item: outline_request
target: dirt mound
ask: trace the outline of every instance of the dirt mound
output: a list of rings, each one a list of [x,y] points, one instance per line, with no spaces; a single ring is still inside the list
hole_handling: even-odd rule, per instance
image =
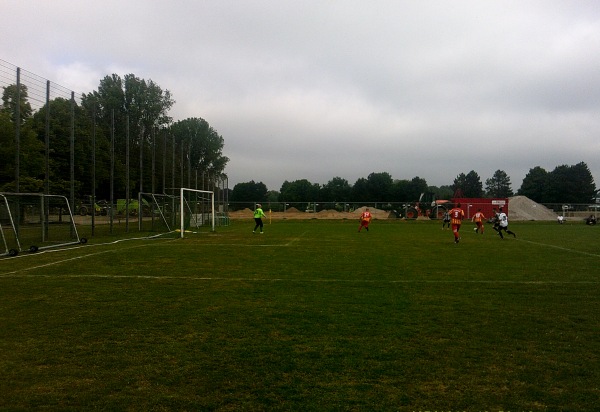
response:
[[[508,216],[511,221],[521,221],[528,220],[526,221],[545,220],[557,220],[557,214],[550,209],[524,196],[515,196],[510,198],[509,197],[508,210]]]
[[[354,210],[354,211],[350,213],[357,219],[358,219],[363,212],[368,208],[370,212],[374,219],[387,219],[389,216],[390,212],[388,211],[381,210],[376,208],[363,206]]]
[[[235,211],[233,211],[229,212],[229,217],[232,219],[243,219],[250,218],[250,220],[253,216],[253,211],[248,208],[244,208],[246,209]]]
[[[317,214],[319,219],[336,219],[340,218],[340,214],[341,213],[336,210],[330,209],[326,209],[319,211]]]
[[[556,220],[558,215],[554,212],[546,207],[533,201],[525,196],[514,196],[509,199],[508,213],[510,221],[545,221]],[[316,213],[312,213],[301,211],[294,207],[287,208],[285,212],[274,212],[264,211],[267,215],[268,219],[358,219],[362,213],[367,209],[366,205],[349,212],[339,212],[332,209],[326,210],[322,210]],[[391,212],[369,207],[369,209],[374,219],[396,219],[395,214]],[[231,219],[252,219],[253,215],[253,210],[246,208],[242,210],[229,213]],[[417,218],[427,220],[430,218],[424,217]]]

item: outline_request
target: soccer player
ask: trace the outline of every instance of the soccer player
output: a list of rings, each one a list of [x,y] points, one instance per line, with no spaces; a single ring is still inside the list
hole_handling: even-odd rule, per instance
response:
[[[499,230],[499,213],[498,211],[494,206],[493,211],[493,216],[490,220],[490,224],[491,222],[493,225],[493,231],[494,229],[497,233]]]
[[[464,217],[464,212],[461,208],[461,204],[457,202],[457,206],[450,210],[449,214],[450,214],[452,229],[455,239],[455,243],[459,243],[460,239],[459,235],[459,231]]]
[[[505,238],[504,237],[502,233],[503,229],[507,234],[512,234],[516,239],[516,234],[508,229],[508,219],[506,213],[504,213],[502,207],[500,207],[498,217],[498,229],[497,229],[499,236],[503,239]]]
[[[266,217],[261,207],[261,204],[257,204],[254,213],[255,226],[253,232],[254,233],[256,233],[256,229],[260,227],[260,234],[263,234],[263,226],[262,217]]]
[[[484,232],[484,227],[483,222],[485,218],[484,214],[483,213],[480,208],[479,208],[477,212],[475,214],[472,219],[472,221],[474,221],[476,225],[475,232],[483,234]]]
[[[369,224],[372,218],[372,216],[368,208],[366,208],[364,212],[361,215],[359,219],[360,220],[360,224],[357,232],[361,232],[361,231],[363,227],[368,231],[369,231]]]
[[[443,215],[443,219],[442,230],[444,230],[446,225],[448,226],[448,229],[450,229],[450,221],[451,221],[449,212],[447,210]]]

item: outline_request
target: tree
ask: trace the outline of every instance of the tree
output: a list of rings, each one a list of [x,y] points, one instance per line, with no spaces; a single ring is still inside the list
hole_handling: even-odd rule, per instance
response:
[[[411,191],[411,181],[404,179],[399,180],[395,180],[392,185],[390,200],[397,202],[406,202],[415,201],[416,199],[409,194]]]
[[[416,176],[409,182],[408,189],[408,200],[416,200],[420,198],[421,194],[428,192],[428,186],[426,180]]]
[[[168,90],[163,90],[151,80],[140,79],[133,74],[128,74],[121,78],[116,73],[101,80],[97,91],[82,96],[82,105],[91,111],[95,107],[98,119],[103,119],[105,124],[109,124],[114,109],[117,123],[123,130],[125,116],[129,116],[131,134],[137,139],[142,128],[144,136],[148,136],[153,127],[167,126],[173,120],[166,114],[175,102]]]
[[[370,173],[366,180],[358,179],[353,188],[353,200],[376,202],[389,201],[392,195],[393,180],[390,174],[386,172],[379,173]]]
[[[549,179],[549,175],[547,171],[539,166],[530,169],[524,179],[517,193],[518,195],[525,196],[536,202],[541,203],[548,201]]]
[[[593,177],[586,163],[585,162],[581,162],[571,167],[572,177],[574,186],[577,188],[577,199],[578,203],[589,203],[596,195],[596,188]]]
[[[503,198],[513,196],[510,179],[506,173],[501,170],[497,170],[492,177],[493,178],[486,179],[486,192],[488,197],[499,198]]]
[[[35,132],[32,128],[31,116],[32,110],[27,98],[27,89],[26,85],[21,85],[19,99],[20,114],[19,151],[19,180],[30,178],[37,180],[43,178],[44,170],[44,144],[37,137]],[[3,104],[0,109],[0,186],[6,187],[11,184],[16,190],[16,143],[15,139],[16,127],[17,88],[15,84],[4,88],[2,99]],[[19,191],[24,191],[26,187],[19,187]]]
[[[347,180],[340,177],[335,177],[322,187],[319,201],[328,202],[346,202],[351,200],[352,187],[350,185]]]
[[[171,132],[177,143],[187,149],[191,168],[209,176],[213,176],[221,174],[229,160],[227,157],[223,156],[222,152],[224,145],[224,140],[203,118],[190,118],[177,122],[171,126]]]
[[[451,186],[455,196],[459,197],[472,198],[479,198],[483,197],[483,186],[481,182],[478,174],[474,171],[470,171],[466,176],[463,172],[455,178],[452,186]],[[460,193],[463,196],[459,196]]]
[[[593,178],[586,163],[581,162],[572,166],[565,165],[557,166],[549,175],[549,182],[547,203],[589,203],[594,196],[596,191]]]
[[[369,186],[369,192],[373,201],[379,202],[384,201],[389,201],[391,196],[391,190],[393,182],[392,176],[386,172],[379,173],[371,173],[367,178]]]
[[[44,182],[42,179],[38,179],[30,177],[24,177],[20,179],[19,192],[24,193],[42,193],[44,190]],[[10,182],[0,186],[0,192],[16,192],[16,185],[14,180]]]
[[[273,203],[278,203],[279,201],[279,192],[274,190],[269,190],[267,193],[266,198],[266,202]]]
[[[395,180],[392,185],[390,199],[397,202],[414,202],[418,201],[422,193],[428,192],[428,188],[426,180],[417,176],[410,180]]]
[[[252,181],[244,183],[239,183],[235,185],[231,193],[230,198],[231,202],[263,202],[267,200],[267,195],[268,191],[266,185],[262,182],[256,182]]]
[[[101,80],[97,91],[82,95],[82,106],[90,118],[95,117],[97,126],[97,143],[108,139],[114,114],[115,157],[115,170],[122,170],[116,176],[124,176],[127,162],[126,154],[127,136],[129,136],[130,149],[129,153],[130,169],[130,180],[132,189],[139,186],[141,176],[144,180],[143,188],[151,187],[150,161],[143,162],[143,176],[140,175],[137,159],[150,159],[151,155],[153,139],[157,129],[166,129],[172,120],[167,114],[174,102],[169,91],[163,90],[151,80],[141,79],[132,74],[125,75],[124,78],[114,74]],[[178,170],[181,165],[181,156],[174,159]],[[122,185],[116,189],[124,194],[125,189]],[[182,187],[188,185],[179,181]]]
[[[453,197],[465,197],[464,192],[465,192],[466,184],[466,176],[464,173],[460,173],[454,180],[452,185],[451,187],[454,193]]]
[[[439,199],[450,200],[454,193],[450,185],[443,185],[439,187],[434,186],[430,186],[428,187],[428,191],[434,194],[438,200]]]
[[[8,112],[0,111],[0,187],[15,179],[15,129]]]
[[[287,202],[310,202],[319,200],[318,195],[319,197],[320,185],[318,184],[314,184],[305,179],[301,179],[292,182],[284,181],[280,191],[280,201]]]
[[[82,108],[69,100],[60,97],[50,101],[48,107],[44,106],[32,116],[32,127],[35,131],[40,142],[44,142],[46,135],[46,115],[49,108],[49,189],[51,194],[68,196],[70,192],[71,180],[70,168],[71,164],[71,127],[72,113],[74,118],[74,186],[77,198],[83,196],[82,189],[92,187],[91,164],[92,149],[91,142],[92,120]],[[101,132],[96,140],[96,194],[108,199],[110,171],[110,149],[108,140],[101,138]]]
[[[352,187],[352,200],[359,202],[366,202],[370,201],[369,188],[369,184],[366,178],[362,177],[357,180]]]
[[[28,87],[22,83],[18,89],[16,84],[5,86],[2,97],[2,106],[0,110],[2,112],[8,113],[12,122],[15,122],[17,104],[17,100],[19,101],[20,119],[20,124],[24,123],[26,119],[30,118],[33,112],[32,108],[28,100]]]

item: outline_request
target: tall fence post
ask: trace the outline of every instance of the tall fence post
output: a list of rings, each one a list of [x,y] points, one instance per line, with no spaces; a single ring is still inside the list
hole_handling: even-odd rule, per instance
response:
[[[20,193],[20,118],[21,114],[20,109],[21,104],[20,100],[21,82],[21,71],[19,67],[17,67],[16,72],[16,84],[16,93],[15,116],[15,144],[16,148],[15,155],[15,189],[16,193]]]

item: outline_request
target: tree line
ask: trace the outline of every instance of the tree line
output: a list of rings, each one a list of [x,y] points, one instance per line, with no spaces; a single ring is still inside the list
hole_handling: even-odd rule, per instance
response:
[[[152,81],[129,74],[123,77],[113,74],[101,79],[97,90],[83,94],[79,102],[61,97],[50,100],[38,110],[33,110],[28,100],[28,87],[22,84],[13,84],[3,87],[0,109],[0,192],[44,192],[67,196],[73,189],[78,200],[91,193],[106,200],[113,191],[116,197],[135,196],[138,191],[163,193],[179,187],[205,188],[204,182],[219,177],[227,177],[224,172],[229,159],[223,155],[224,139],[203,118],[195,117],[175,122],[168,114],[175,102],[171,93]],[[426,180],[418,176],[411,179],[395,179],[387,172],[374,172],[351,183],[338,175],[325,184],[313,183],[305,179],[284,182],[279,191],[269,191],[264,183],[252,181],[236,184],[228,198],[233,202],[256,201],[305,202],[372,202],[417,201],[422,193],[430,193],[438,199],[450,199],[454,197],[508,197],[514,195],[509,176],[501,169],[483,182],[474,170],[457,175],[452,184],[437,187],[428,185]],[[596,195],[595,183],[587,165],[582,162],[574,165],[560,165],[549,171],[537,166],[529,170],[516,194],[526,196],[539,203],[589,203]]]
[[[121,76],[114,74],[101,79],[97,90],[82,94],[80,101],[60,97],[49,100],[38,110],[33,110],[29,101],[27,85],[17,83],[3,87],[0,109],[0,191],[36,193],[41,192],[68,196],[73,188],[77,200],[95,192],[96,198],[108,199],[112,189],[115,197],[135,196],[139,191],[164,193],[178,187],[200,187],[198,182],[213,180],[224,176],[224,170],[229,160],[222,152],[225,140],[205,120],[197,116],[174,122],[169,113],[175,102],[170,92],[151,80],[142,79],[132,74]]]
[[[370,173],[366,178],[362,177],[352,184],[342,177],[334,177],[325,184],[312,183],[306,179],[284,182],[279,191],[269,191],[264,183],[253,181],[235,184],[229,198],[233,202],[305,202],[309,201],[320,202],[408,202],[417,201],[423,193],[428,193],[437,199],[468,198],[505,198],[515,195],[523,195],[539,203],[590,203],[596,195],[596,187],[591,173],[586,163],[582,162],[575,165],[562,165],[549,172],[539,166],[530,169],[517,192],[513,192],[510,178],[504,170],[498,170],[489,178],[485,180],[485,188],[479,175],[473,170],[467,173],[460,173],[451,184],[438,187],[428,185],[426,180],[417,176],[409,180],[395,179],[387,172]]]

